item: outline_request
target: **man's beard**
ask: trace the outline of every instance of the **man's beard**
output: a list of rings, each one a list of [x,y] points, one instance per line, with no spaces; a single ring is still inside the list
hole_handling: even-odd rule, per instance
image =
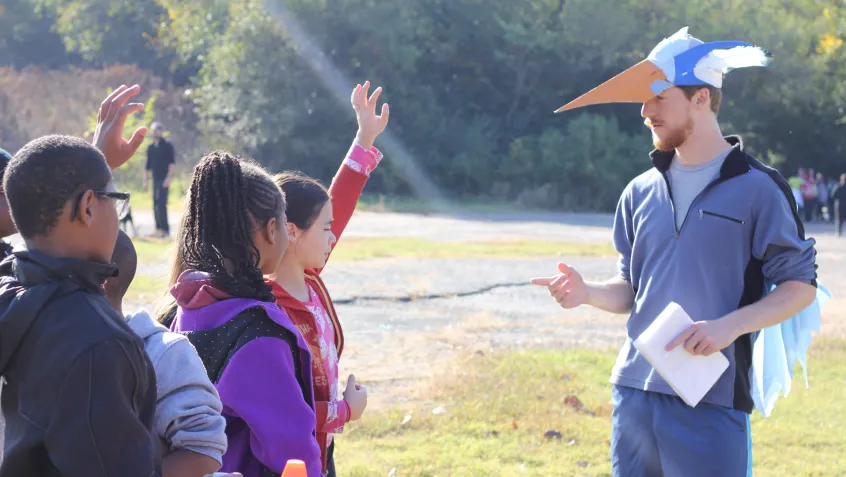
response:
[[[663,127],[665,136],[662,140],[653,130],[652,136],[653,144],[657,150],[666,152],[674,150],[684,144],[692,132],[693,126],[693,122],[691,118],[689,118],[684,126],[678,128],[671,131],[666,128],[666,126]]]

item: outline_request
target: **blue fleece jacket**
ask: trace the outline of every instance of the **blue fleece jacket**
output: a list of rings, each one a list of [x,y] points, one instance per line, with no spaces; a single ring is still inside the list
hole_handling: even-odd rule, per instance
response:
[[[619,277],[631,283],[635,296],[633,309],[627,323],[628,337],[618,357],[611,379],[614,384],[673,395],[674,391],[635,348],[633,342],[671,301],[680,304],[695,321],[719,319],[731,312],[760,300],[770,286],[795,281],[816,285],[815,241],[806,238],[789,185],[777,171],[764,165],[746,152],[739,137],[731,136],[725,139],[734,146],[722,166],[718,177],[695,198],[681,227],[676,226],[670,186],[666,174],[675,153],[653,151],[651,157],[654,167],[633,180],[626,188],[618,204],[613,233],[615,246],[620,255],[618,265]],[[754,335],[746,334],[722,351],[731,365],[702,401],[750,412],[754,406],[751,394],[750,374]]]

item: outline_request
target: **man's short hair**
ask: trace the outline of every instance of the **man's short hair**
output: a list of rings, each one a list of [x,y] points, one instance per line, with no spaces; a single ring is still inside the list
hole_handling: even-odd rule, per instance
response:
[[[721,89],[708,85],[697,85],[693,86],[678,86],[684,93],[687,99],[691,99],[700,89],[707,89],[710,94],[710,106],[712,111],[716,114],[718,114],[721,105],[722,97]]]
[[[49,135],[31,141],[18,151],[9,163],[4,177],[3,186],[15,225],[23,237],[30,238],[48,234],[56,224],[66,203],[79,199],[86,190],[103,190],[113,178],[102,153],[92,145],[79,138],[59,135]]]
[[[137,253],[133,243],[129,236],[124,231],[119,230],[112,258],[112,262],[119,270],[119,274],[117,277],[109,278],[105,287],[107,297],[111,303],[120,303],[127,292],[133,280],[137,270]]]

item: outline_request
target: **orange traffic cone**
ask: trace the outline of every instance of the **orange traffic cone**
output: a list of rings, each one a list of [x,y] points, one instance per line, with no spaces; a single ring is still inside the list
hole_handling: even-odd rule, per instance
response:
[[[288,461],[282,473],[281,477],[308,477],[304,461],[292,459]]]

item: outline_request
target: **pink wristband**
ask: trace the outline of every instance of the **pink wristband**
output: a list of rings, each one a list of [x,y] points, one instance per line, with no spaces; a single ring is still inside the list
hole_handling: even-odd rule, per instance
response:
[[[356,142],[353,144],[344,160],[343,164],[355,171],[369,177],[371,172],[376,169],[383,156],[383,154],[377,148],[373,147],[368,151]]]

